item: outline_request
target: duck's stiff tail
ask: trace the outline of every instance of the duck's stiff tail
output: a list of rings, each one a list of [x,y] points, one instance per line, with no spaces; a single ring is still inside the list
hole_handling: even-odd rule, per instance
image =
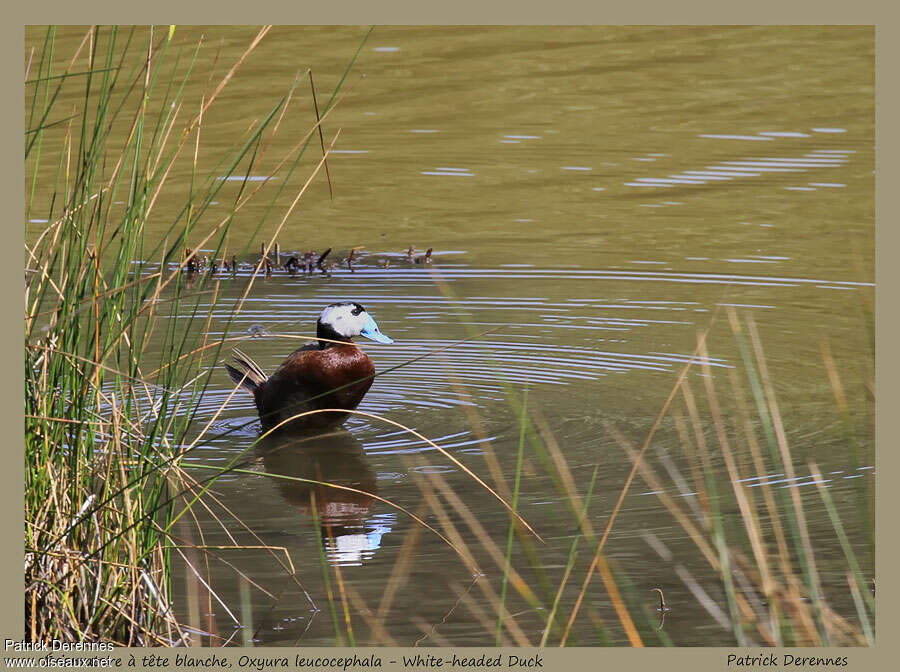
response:
[[[251,394],[255,394],[258,389],[269,378],[254,361],[241,351],[233,349],[233,357],[236,367],[226,363],[225,367],[232,381],[240,386]]]

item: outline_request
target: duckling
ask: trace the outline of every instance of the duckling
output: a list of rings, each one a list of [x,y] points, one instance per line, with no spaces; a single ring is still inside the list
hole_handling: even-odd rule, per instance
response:
[[[427,250],[425,255],[415,259],[416,264],[432,264],[432,258],[433,248],[429,247]]]
[[[199,271],[199,263],[195,253],[191,248],[186,248],[185,253],[185,257],[186,261],[185,265],[185,269],[190,275]]]
[[[325,269],[323,267],[323,263],[329,254],[330,254],[333,248],[329,247],[319,256],[317,262],[316,260],[316,265],[321,271],[325,272]]]
[[[377,324],[360,303],[342,302],[325,306],[317,321],[317,341],[307,344],[290,354],[271,376],[267,376],[257,364],[238,350],[233,351],[235,366],[225,365],[231,380],[253,395],[264,431],[270,430],[289,418],[303,412],[325,408],[353,410],[357,407],[372,384],[375,368],[370,358],[352,342],[354,336],[363,336],[380,343],[391,344],[392,340],[381,332]],[[292,430],[315,429],[341,424],[348,418],[350,412],[316,413],[284,424]]]

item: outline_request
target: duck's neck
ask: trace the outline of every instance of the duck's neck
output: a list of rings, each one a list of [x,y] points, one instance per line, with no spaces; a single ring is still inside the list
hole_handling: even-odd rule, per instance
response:
[[[318,321],[317,324],[317,335],[319,348],[324,349],[328,347],[337,345],[338,344],[331,341],[339,341],[345,343],[352,344],[352,339],[339,334],[330,326]]]

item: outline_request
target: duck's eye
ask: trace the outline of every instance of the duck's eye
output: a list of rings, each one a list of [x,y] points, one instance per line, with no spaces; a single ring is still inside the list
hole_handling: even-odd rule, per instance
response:
[[[361,314],[364,310],[365,309],[361,306],[357,305],[351,311],[352,315],[357,316]]]

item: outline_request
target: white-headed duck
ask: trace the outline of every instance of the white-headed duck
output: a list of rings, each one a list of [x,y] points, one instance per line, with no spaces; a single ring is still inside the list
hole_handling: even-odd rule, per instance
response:
[[[352,342],[354,336],[363,336],[381,343],[393,343],[392,339],[383,334],[374,320],[358,302],[343,302],[329,305],[322,310],[317,322],[317,340],[292,352],[271,376],[267,376],[258,365],[240,351],[234,350],[235,366],[225,365],[231,379],[253,395],[262,423],[263,431],[267,431],[293,416],[307,411],[328,408],[352,410],[358,406],[373,382],[375,368],[370,358]],[[341,424],[350,414],[335,412],[309,415],[284,424],[292,430],[321,428]]]

